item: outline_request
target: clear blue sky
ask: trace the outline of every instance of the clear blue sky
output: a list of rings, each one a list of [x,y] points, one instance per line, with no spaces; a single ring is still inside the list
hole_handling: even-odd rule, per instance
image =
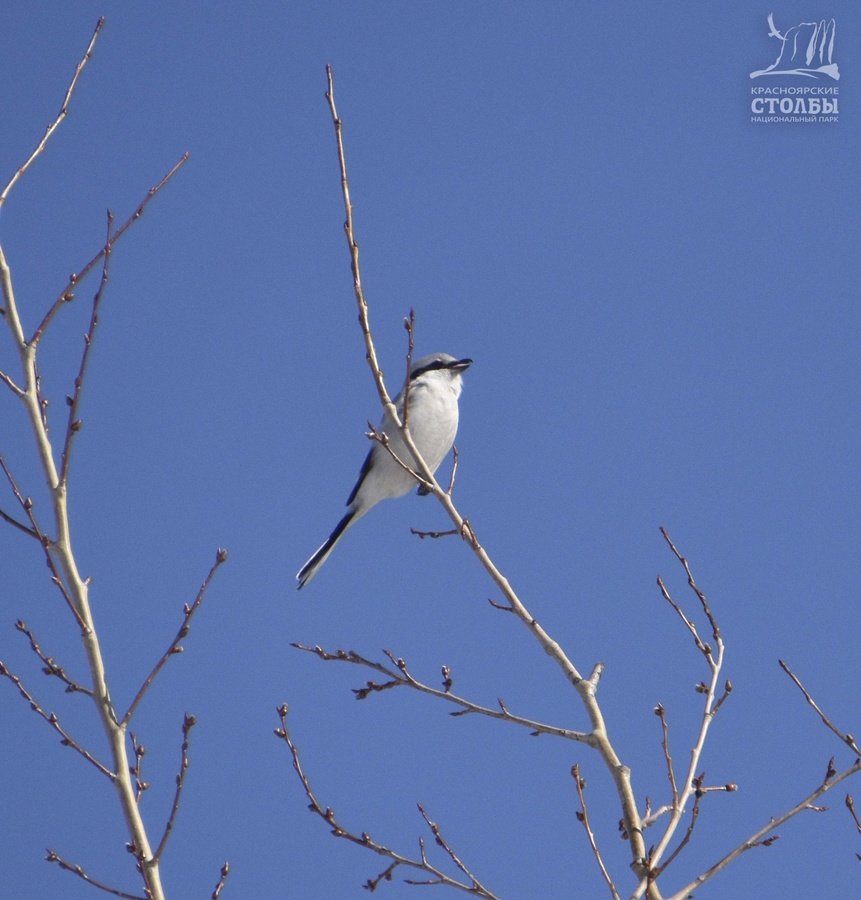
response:
[[[679,569],[657,531],[664,525],[689,560],[723,627],[733,694],[716,721],[703,762],[708,783],[738,782],[737,794],[707,796],[692,844],[671,870],[666,890],[681,884],[818,785],[830,756],[852,763],[776,665],[784,657],[843,729],[859,734],[859,337],[859,141],[861,9],[850,0],[759,6],[748,3],[378,3],[135,3],[7,4],[0,13],[0,181],[6,182],[51,121],[99,14],[108,21],[62,127],[0,214],[0,234],[31,329],[66,281],[101,245],[107,206],[122,219],[187,149],[191,160],[117,248],[84,399],[70,485],[75,547],[91,592],[118,707],[123,706],[169,641],[220,545],[230,553],[184,646],[142,707],[135,729],[147,747],[145,816],[156,834],[170,807],[184,710],[197,715],[185,797],[163,867],[171,898],[209,896],[225,858],[234,869],[223,897],[364,897],[361,884],[386,864],[330,835],[309,813],[284,746],[273,738],[276,704],[290,701],[292,730],[320,799],[355,829],[415,853],[421,801],[481,879],[503,898],[607,896],[578,823],[570,765],[582,764],[596,833],[623,891],[632,886],[608,775],[588,750],[476,718],[451,719],[439,703],[395,691],[357,704],[350,692],[368,676],[292,651],[292,640],[375,655],[389,648],[431,682],[446,663],[463,695],[572,728],[587,726],[575,694],[518,623],[487,606],[495,588],[459,541],[419,542],[408,529],[447,526],[434,500],[411,497],[379,506],[346,538],[308,589],[296,594],[293,575],[338,520],[366,450],[365,421],[380,414],[356,322],[332,129],[324,99],[326,62],[335,68],[367,298],[390,389],[399,388],[405,347],[402,317],[415,307],[417,350],[473,357],[461,403],[457,503],[524,601],[583,671],[607,663],[599,697],[640,799],[668,800],[655,703],[666,705],[675,759],[686,760],[700,702],[692,687],[707,675],[691,641],[654,586],[658,572],[693,612]],[[0,684],[0,894],[20,900],[94,897],[92,889],[41,861],[47,846],[119,888],[138,891],[113,792],[32,714],[7,682]],[[824,815],[808,814],[781,828],[777,845],[753,852],[699,893],[702,898],[785,896],[815,900],[858,893],[860,844],[837,788]],[[0,530],[0,656],[81,739],[102,750],[84,699],[66,696],[43,676],[13,622],[23,618],[57,661],[82,678],[85,667],[72,625],[33,545],[6,527]],[[751,73],[775,60],[766,14],[780,27],[834,17],[839,123],[751,123]],[[96,282],[87,282],[43,342],[42,372],[58,436]],[[0,391],[0,445],[26,490],[42,501],[23,417],[8,391]],[[395,882],[380,895],[400,899],[418,891]],[[13,368],[4,329],[1,367]]]

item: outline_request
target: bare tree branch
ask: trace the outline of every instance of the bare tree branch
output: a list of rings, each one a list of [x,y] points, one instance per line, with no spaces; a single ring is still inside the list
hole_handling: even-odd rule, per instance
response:
[[[366,699],[369,695],[398,687],[408,687],[451,703],[459,707],[458,711],[449,714],[455,717],[476,714],[522,726],[530,730],[534,735],[546,734],[587,744],[593,747],[593,737],[589,734],[542,723],[510,713],[500,699],[500,711],[474,703],[451,692],[452,683],[450,669],[444,666],[444,686],[442,691],[421,682],[410,674],[405,662],[388,651],[383,651],[397,668],[392,669],[382,664],[365,659],[355,652],[340,650],[330,654],[321,648],[292,643],[295,648],[312,654],[325,661],[345,662],[365,667],[383,673],[390,681],[380,684],[369,680],[363,688],[353,689],[357,700]]]
[[[17,620],[15,628],[28,638],[33,651],[45,665],[42,671],[46,675],[58,677],[67,686],[65,690],[69,693],[78,692],[92,697],[92,690],[70,679],[60,665],[51,657],[46,656],[41,649],[34,636],[23,621]]]
[[[411,527],[410,530],[411,534],[417,536],[422,540],[426,538],[435,539],[452,536],[456,536],[460,534],[459,529],[453,529],[442,531],[421,531]]]
[[[668,724],[666,718],[664,707],[660,703],[655,709],[655,714],[660,717],[662,728],[662,746],[668,772],[668,778],[670,785],[672,797],[672,803],[674,807],[678,805],[679,795],[678,789],[675,778],[673,764],[669,749]]]
[[[650,850],[647,866],[633,897],[658,894],[655,880],[690,839],[698,812],[694,812],[687,833],[662,867],[661,863],[681,823],[687,805],[693,795],[697,808],[701,794],[702,782],[696,775],[709,729],[716,713],[728,695],[731,686],[728,681],[725,693],[718,701],[716,694],[724,656],[724,645],[719,628],[704,594],[696,584],[687,561],[678,551],[665,530],[660,530],[666,542],[684,569],[689,586],[695,594],[711,628],[714,646],[703,641],[695,624],[672,597],[660,576],[657,580],[662,596],[677,614],[693,637],[695,644],[707,663],[710,673],[709,682],[700,684],[697,689],[704,697],[703,709],[696,741],[691,751],[689,764],[681,783],[675,777],[667,741],[666,723],[662,705],[655,710],[661,718],[664,731],[664,754],[674,801],[669,807],[669,817],[659,842]],[[648,824],[653,826],[657,817],[652,817]]]
[[[68,734],[61,726],[55,713],[46,713],[25,687],[19,678],[6,667],[4,663],[0,660],[0,676],[5,677],[13,683],[21,695],[28,703],[33,711],[51,726],[61,737],[60,743],[75,750],[102,773],[112,781],[116,780],[116,775],[100,762]]]
[[[586,782],[580,777],[579,763],[572,767],[571,774],[574,780],[581,808],[577,813],[577,818],[583,825],[593,852],[602,875],[614,900],[620,900],[619,894],[602,858],[593,833],[589,820],[584,791]]]
[[[832,779],[823,783],[814,791],[793,807],[778,817],[770,819],[768,823],[740,844],[712,866],[671,896],[666,900],[684,900],[702,885],[744,853],[755,847],[772,845],[780,836],[770,834],[793,817],[806,810],[817,811],[822,810],[814,806],[815,801],[845,779],[861,771],[861,759],[849,768],[838,774]]]
[[[23,529],[37,538],[43,550],[47,565],[52,575],[52,581],[62,595],[67,606],[73,615],[82,634],[86,633],[88,627],[77,607],[61,577],[51,551],[52,542],[41,530],[35,518],[32,499],[23,496],[15,480],[4,459],[0,455],[0,467],[4,472],[16,498],[30,521],[30,529]],[[42,417],[37,410],[34,414]],[[29,411],[34,412],[32,404]]]
[[[7,523],[31,537],[38,539],[39,537],[35,530],[30,527],[23,524],[2,510],[0,508],[0,517]]]
[[[404,428],[408,428],[409,412],[409,403],[411,387],[411,382],[412,358],[414,347],[414,334],[415,312],[413,308],[410,308],[409,317],[404,319],[404,326],[408,336],[408,347],[406,355],[406,372],[404,392],[403,421]]]
[[[381,432],[368,420],[369,431],[366,436],[382,445],[397,464],[413,477],[419,486],[419,490],[425,494],[431,493],[432,484],[400,458],[392,449],[390,440],[388,436],[385,432]]]
[[[67,115],[70,101],[79,78],[84,68],[91,57],[98,37],[105,22],[105,17],[100,17],[84,56],[77,65],[73,76],[67,90],[57,117],[47,128],[45,134],[27,160],[15,173],[0,195],[0,209],[3,206],[11,190],[17,182],[26,172],[35,160],[44,150],[48,141]]]
[[[61,869],[73,873],[90,885],[102,891],[125,900],[147,900],[147,898],[134,895],[112,888],[105,884],[94,879],[87,874],[80,865],[74,865],[61,858],[57,853],[49,848],[47,851],[46,861],[57,863]]]
[[[0,463],[31,527],[4,513],[3,520],[39,540],[55,585],[59,589],[78,626],[91,677],[90,695],[95,705],[111,753],[111,769],[96,760],[61,729],[54,714],[45,714],[17,679],[3,667],[2,674],[11,679],[34,709],[63,736],[63,743],[74,748],[112,780],[131,840],[127,845],[137,861],[148,900],[165,900],[157,860],[153,859],[148,836],[138,805],[141,790],[139,769],[140,757],[136,755],[135,765],[129,765],[126,724],[118,721],[109,690],[103,657],[89,602],[89,578],[82,578],[73,553],[67,491],[68,460],[73,436],[78,428],[77,405],[99,307],[107,281],[108,258],[116,242],[141,215],[151,199],[163,188],[189,157],[186,153],[159,183],[151,189],[126,222],[113,233],[110,219],[106,243],[82,270],[71,277],[28,341],[15,297],[11,271],[0,245],[0,288],[2,292],[2,318],[11,335],[21,366],[20,384],[5,371],[0,378],[24,405],[50,501],[54,534],[50,539],[35,519],[32,500],[21,493],[2,457]],[[73,288],[103,259],[102,280],[95,297],[93,313],[74,394],[69,400],[70,416],[59,467],[49,435],[46,400],[42,393],[37,357],[38,343],[61,305],[74,299]],[[26,162],[20,167],[0,196],[1,207],[15,183],[24,175],[68,112],[68,105],[81,72],[90,57],[104,20],[100,21],[69,86],[59,114]],[[58,858],[52,859],[95,885],[117,896],[132,897],[95,883],[80,868],[66,864]],[[59,669],[50,673],[61,677]]]
[[[183,651],[181,643],[189,633],[191,620],[201,605],[207,590],[217,570],[227,560],[227,551],[223,549],[218,549],[215,562],[204,580],[193,603],[184,607],[184,617],[178,632],[168,648],[156,664],[139,689],[132,702],[120,723],[123,728],[129,723],[135,711],[149,688],[170,657]]]
[[[691,818],[690,823],[683,838],[662,864],[653,870],[653,877],[656,878],[663,873],[678,856],[690,840],[699,815],[699,806],[700,800],[704,793],[701,789],[704,778],[703,774],[694,779],[694,802],[691,813]]]
[[[431,828],[438,843],[455,862],[459,869],[467,875],[470,883],[466,884],[447,875],[429,861],[425,853],[423,842],[420,838],[420,860],[407,857],[373,840],[367,832],[357,835],[339,823],[333,810],[320,805],[303,770],[297,749],[289,733],[287,726],[288,706],[284,704],[277,709],[282,726],[275,730],[275,735],[286,743],[290,751],[294,768],[299,778],[309,802],[309,810],[328,824],[333,835],[365,848],[392,861],[391,865],[375,879],[369,879],[365,886],[372,891],[383,880],[390,880],[397,867],[402,866],[425,872],[434,877],[432,881],[407,881],[412,884],[439,884],[458,889],[486,900],[500,900],[483,886],[462,863],[448,844],[442,840],[436,825],[430,822],[423,809],[419,806],[423,816]]]
[[[111,233],[113,222],[113,214],[107,210],[107,237],[103,259],[102,276],[96,293],[94,297],[89,327],[84,339],[84,348],[78,374],[75,379],[73,394],[66,399],[69,410],[65,440],[61,456],[60,485],[67,485],[70,455],[72,442],[82,423],[77,417],[82,387],[96,327],[98,323],[98,311],[107,281],[112,248]]]
[[[476,878],[464,864],[442,835],[439,826],[429,818],[422,804],[417,804],[418,809],[431,831],[438,846],[442,848],[457,867],[471,882],[471,891],[479,896],[490,896],[489,892]],[[430,881],[417,881],[406,878],[406,884],[442,884],[445,883],[437,879]],[[421,841],[422,859],[426,861],[423,841]]]
[[[110,239],[80,271],[71,275],[65,287],[60,293],[36,329],[33,335],[27,343],[35,349],[50,322],[61,306],[67,302],[71,302],[74,298],[73,290],[109,251],[126,232],[142,215],[149,203],[162,188],[166,186],[176,173],[189,160],[189,153],[185,152],[158,184],[151,188],[135,210],[124,223],[114,233]]]
[[[802,693],[808,703],[817,713],[822,721],[839,739],[853,750],[857,755],[861,756],[861,751],[855,741],[851,734],[845,734],[839,730],[823,712],[797,677],[783,660],[778,660],[779,664],[783,670],[791,679],[796,685]]]
[[[639,815],[629,768],[622,763],[613,747],[596,695],[604,665],[597,665],[585,680],[562,649],[539,624],[483,548],[469,520],[458,512],[451,498],[456,460],[448,492],[442,489],[418,451],[410,435],[408,406],[401,419],[387,390],[377,356],[369,320],[369,308],[363,291],[343,142],[343,124],[335,107],[332,67],[327,67],[327,99],[334,127],[346,219],[344,226],[350,257],[354,290],[367,358],[387,421],[393,422],[409,454],[405,460],[396,460],[419,484],[421,493],[434,493],[455,526],[452,531],[412,532],[420,537],[459,535],[470,547],[500,591],[504,602],[490,601],[493,606],[516,616],[561,670],[580,697],[590,720],[591,730],[586,733],[572,732],[562,735],[596,748],[613,778],[622,809],[622,832],[629,844],[632,870],[639,882],[631,897],[662,900],[656,880],[691,841],[703,795],[715,791],[732,792],[737,785],[704,786],[704,774],[697,774],[711,723],[733,689],[730,680],[720,682],[725,650],[721,632],[704,592],[698,587],[688,562],[661,528],[663,537],[682,567],[701,612],[691,617],[673,598],[660,576],[657,580],[662,595],[681,620],[708,666],[709,677],[695,687],[703,698],[703,708],[686,771],[676,774],[669,748],[668,724],[662,705],[655,710],[662,720],[662,745],[673,802],[652,813],[648,802],[645,817]],[[388,680],[381,683],[370,681],[356,692],[357,699],[405,685],[461,706],[454,716],[474,712],[514,721],[500,699],[500,712],[475,705],[452,694],[450,671],[444,667],[443,691],[423,684],[410,675],[404,662],[387,653],[394,668],[342,651],[329,655],[319,647],[295,645],[325,660],[337,660],[362,665],[384,674]],[[779,824],[804,809],[815,810],[816,793],[766,827],[673,897],[678,900],[750,847],[771,843],[776,837],[766,837]],[[337,825],[331,810],[322,811],[314,798],[286,730],[286,710],[284,706],[280,734],[290,745],[295,767],[311,802],[311,809],[334,826],[336,836],[348,836]],[[656,845],[646,852],[643,829],[654,825],[661,819],[665,827]],[[830,766],[821,792],[858,770],[854,767],[839,775]],[[402,860],[389,853],[394,862],[369,885],[370,890],[383,879],[388,880]],[[405,323],[408,335],[407,367],[412,357],[414,312]],[[810,703],[841,739],[857,751],[854,740],[833,727],[804,691]],[[690,803],[690,819],[680,841],[670,850]],[[388,439],[370,426],[370,437],[387,446]],[[704,615],[710,632],[701,633],[695,619]],[[597,849],[591,830],[587,828],[594,853]],[[350,837],[360,843],[371,841],[365,834],[361,839]],[[605,879],[614,891],[609,872]]]
[[[14,394],[20,398],[24,392],[12,379],[8,374],[1,370],[0,371],[0,378],[10,389]],[[0,306],[0,315],[5,315],[5,311]]]
[[[131,768],[131,772],[135,779],[136,793],[135,800],[139,804],[141,796],[150,786],[148,782],[143,781],[142,776],[142,760],[145,753],[145,747],[141,744],[139,744],[136,735],[131,731],[129,735],[132,744],[132,748],[135,758],[135,764]]]
[[[229,865],[227,860],[222,867],[220,873],[220,878],[211,896],[210,900],[218,900],[225,885],[227,877],[229,873]]]
[[[181,763],[179,772],[176,778],[176,788],[174,798],[169,816],[163,835],[153,856],[153,861],[157,864],[160,860],[173,829],[180,802],[183,787],[189,764],[188,756],[189,738],[190,729],[197,723],[195,717],[186,713],[184,719],[182,728],[183,740],[181,747]]]
[[[452,451],[453,456],[452,469],[449,484],[446,492],[450,497],[453,492],[459,461],[459,452],[457,446],[453,444]]]
[[[861,835],[861,820],[855,810],[853,798],[850,794],[847,794],[845,800],[845,804],[856,826],[856,831]],[[856,857],[861,861],[861,854],[856,853]]]

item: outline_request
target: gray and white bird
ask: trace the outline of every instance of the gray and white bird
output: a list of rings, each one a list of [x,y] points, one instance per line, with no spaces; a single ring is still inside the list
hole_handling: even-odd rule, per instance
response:
[[[435,472],[453,445],[458,425],[458,399],[463,388],[462,374],[472,363],[471,359],[457,359],[445,353],[436,353],[417,360],[412,364],[409,377],[408,425],[413,441],[431,471]],[[403,496],[415,485],[415,479],[401,467],[384,446],[376,441],[364,461],[357,481],[347,500],[347,511],[326,540],[297,573],[298,589],[304,587],[314,576],[347,530],[381,500]],[[387,435],[391,450],[407,465],[414,466],[412,458],[391,418],[387,415],[383,418],[379,430]],[[399,417],[403,416],[406,384],[394,401]]]

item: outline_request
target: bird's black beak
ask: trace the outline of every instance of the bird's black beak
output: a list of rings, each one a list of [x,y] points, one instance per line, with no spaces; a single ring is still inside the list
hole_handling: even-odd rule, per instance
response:
[[[465,359],[458,360],[449,364],[449,368],[453,370],[458,372],[462,372],[466,370],[473,362],[473,360],[469,358],[463,358]]]

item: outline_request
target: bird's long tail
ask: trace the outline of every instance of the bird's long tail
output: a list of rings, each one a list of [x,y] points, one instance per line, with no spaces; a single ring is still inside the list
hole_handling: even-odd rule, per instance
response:
[[[315,575],[346,531],[360,516],[355,508],[351,508],[343,517],[327,539],[315,552],[299,571],[296,576],[298,583],[297,589],[304,587]]]

